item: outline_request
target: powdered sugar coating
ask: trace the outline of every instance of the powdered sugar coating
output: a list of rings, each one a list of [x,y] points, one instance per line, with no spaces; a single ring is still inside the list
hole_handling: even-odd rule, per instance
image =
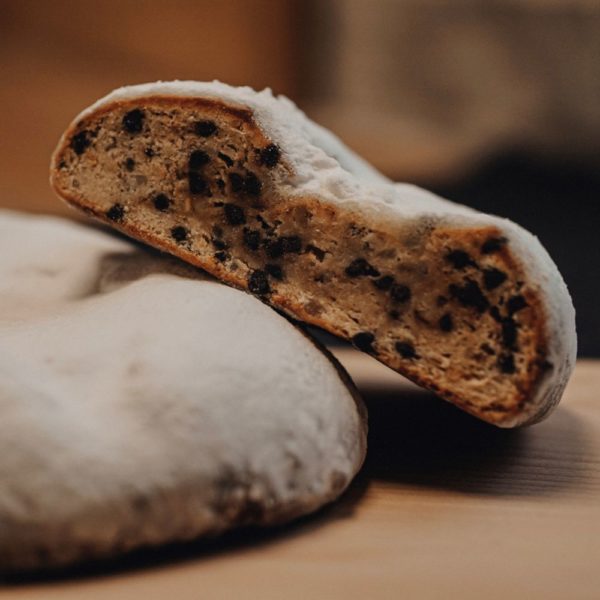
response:
[[[306,513],[337,497],[359,468],[365,453],[365,426],[363,410],[334,365],[289,322],[251,296],[218,283],[175,259],[161,258],[120,239],[55,218],[36,218],[0,211],[0,294],[3,298],[0,341],[0,565],[35,566],[40,556],[50,563],[67,563],[87,552],[92,556],[220,531],[244,520],[267,524]],[[239,515],[249,501],[257,514]]]
[[[470,208],[453,203],[410,184],[392,183],[343,145],[337,137],[311,121],[288,98],[273,95],[269,89],[257,92],[248,87],[234,87],[218,82],[172,81],[119,88],[84,111],[79,118],[84,117],[100,107],[114,102],[156,96],[200,97],[215,99],[233,106],[251,109],[255,120],[267,136],[280,146],[285,159],[292,168],[292,172],[286,180],[279,182],[285,195],[309,196],[363,214],[374,228],[391,224],[401,230],[410,230],[426,223],[450,228],[497,227],[520,259],[529,283],[539,295],[545,315],[548,358],[554,368],[546,374],[528,405],[528,412],[523,413],[507,426],[539,418],[558,402],[575,364],[577,346],[573,305],[565,284],[556,266],[537,238],[509,220],[476,212]]]

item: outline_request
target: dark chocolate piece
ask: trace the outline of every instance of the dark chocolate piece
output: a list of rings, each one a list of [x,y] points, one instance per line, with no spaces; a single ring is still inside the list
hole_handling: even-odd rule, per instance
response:
[[[484,287],[488,290],[492,290],[498,287],[507,280],[507,275],[502,271],[496,268],[486,268],[483,275],[484,277]]]
[[[260,151],[260,163],[270,168],[276,166],[279,161],[280,157],[280,151],[279,147],[275,144],[271,144]]]
[[[217,129],[216,125],[213,121],[207,120],[202,120],[195,123],[194,129],[196,134],[202,137],[209,137],[216,133]]]
[[[481,252],[484,254],[490,254],[498,251],[507,243],[507,239],[503,237],[492,237],[485,241],[481,247]]]
[[[238,226],[246,223],[246,219],[244,211],[240,206],[233,204],[224,204],[224,210],[225,216],[228,223],[233,226]]]
[[[378,271],[363,258],[357,258],[348,265],[345,270],[346,275],[353,278],[357,277],[366,276],[378,277],[380,275],[379,271]]]
[[[267,240],[265,243],[265,251],[268,257],[274,259],[279,258],[283,255],[284,251],[284,247],[283,242],[281,238],[277,238],[273,240]]]
[[[144,115],[143,111],[139,109],[134,109],[124,114],[122,121],[123,128],[128,132],[133,134],[141,132],[143,127]]]
[[[516,368],[514,360],[514,356],[511,354],[502,354],[498,360],[498,365],[500,369],[503,373],[510,374],[515,374]]]
[[[492,306],[489,311],[491,316],[496,322],[501,323],[503,318],[502,317],[499,310],[496,306]]]
[[[90,146],[91,142],[89,139],[87,134],[88,132],[84,130],[78,133],[72,137],[70,145],[74,152],[78,155],[80,155]]]
[[[180,243],[188,239],[189,232],[186,227],[180,226],[176,226],[171,229],[171,236],[179,243]]]
[[[405,342],[396,342],[395,347],[396,351],[403,357],[401,358],[410,359],[419,358],[417,354],[413,345],[409,342],[403,341]]]
[[[243,240],[246,247],[253,251],[258,250],[261,240],[260,232],[255,230],[244,228],[243,235]]]
[[[307,245],[306,247],[306,251],[309,252],[315,256],[319,262],[323,262],[326,252],[321,249],[313,245]]]
[[[271,290],[268,282],[267,273],[262,270],[254,270],[248,279],[248,288],[251,293],[259,295],[263,295],[268,294]]]
[[[131,172],[134,170],[135,166],[135,160],[132,158],[130,157],[126,159],[125,163],[125,167],[127,171]]]
[[[283,272],[281,266],[276,264],[270,263],[266,263],[265,268],[266,272],[273,278],[281,281],[283,278]]]
[[[375,336],[370,332],[360,332],[352,337],[351,341],[355,347],[364,352],[371,353],[376,352],[372,346],[375,340]]]
[[[244,187],[244,179],[240,174],[236,173],[230,173],[229,178],[231,186],[232,193],[239,193],[243,191]]]
[[[450,313],[445,313],[439,320],[439,329],[445,332],[449,332],[452,331],[454,326],[452,317]]]
[[[212,245],[218,250],[224,250],[228,248],[228,244],[224,241],[220,239],[213,238],[211,241]]]
[[[223,153],[219,152],[218,156],[222,161],[226,163],[227,166],[230,167],[234,165],[234,162],[232,158],[231,158],[227,155]]]
[[[408,301],[411,297],[411,291],[409,287],[403,284],[398,283],[394,283],[390,290],[390,296],[394,302],[403,303]]]
[[[481,313],[485,311],[489,306],[489,302],[475,281],[467,279],[464,285],[451,284],[449,287],[450,294],[460,302],[464,307],[472,307],[476,309]]]
[[[225,262],[225,261],[228,257],[227,253],[223,251],[219,251],[214,254],[214,257],[220,262]]]
[[[124,208],[122,204],[116,202],[106,213],[106,217],[110,220],[114,222],[119,222],[123,220],[124,214]]]
[[[373,281],[374,285],[380,290],[387,291],[391,288],[394,283],[394,277],[387,275]]]
[[[210,161],[210,157],[205,151],[201,150],[194,150],[190,155],[188,165],[190,170],[195,170],[199,169],[205,165]]]
[[[151,147],[147,147],[144,151],[144,153],[147,157],[151,158],[154,157],[155,153],[153,149]]]
[[[512,296],[508,301],[507,306],[509,314],[512,315],[528,306],[528,305],[523,295]]]
[[[153,202],[155,208],[160,211],[164,212],[168,210],[171,204],[171,201],[167,195],[160,193],[154,197]]]
[[[300,236],[283,236],[281,239],[283,246],[283,253],[300,253],[302,249],[302,242]]]
[[[445,259],[452,264],[454,268],[461,270],[469,266],[476,266],[476,264],[471,258],[468,253],[462,250],[454,250],[445,255]]]
[[[518,327],[516,322],[510,317],[503,319],[501,324],[502,328],[502,341],[504,346],[512,350],[516,350],[516,346],[518,331]]]
[[[195,172],[189,172],[189,187],[190,193],[195,194],[193,195],[205,194],[210,191],[204,178]]]
[[[253,196],[257,196],[261,193],[262,185],[260,181],[257,176],[253,172],[249,172],[244,179],[244,188],[245,192]]]

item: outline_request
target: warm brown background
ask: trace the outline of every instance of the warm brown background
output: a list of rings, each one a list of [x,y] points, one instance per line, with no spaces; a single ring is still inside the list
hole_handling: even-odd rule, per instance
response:
[[[466,204],[515,219],[538,235],[556,261],[575,297],[582,355],[600,355],[600,315],[595,302],[600,293],[600,252],[596,234],[600,219],[600,3],[596,0],[363,0],[85,0],[0,0],[0,206],[40,212],[70,214],[49,190],[47,170],[51,152],[65,126],[81,109],[117,86],[159,79],[220,79],[230,83],[266,87],[290,96],[314,118],[332,129],[391,177],[419,183]]]

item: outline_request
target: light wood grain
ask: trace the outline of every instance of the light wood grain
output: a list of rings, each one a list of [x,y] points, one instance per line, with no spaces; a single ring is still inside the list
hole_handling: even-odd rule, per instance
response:
[[[599,598],[600,585],[600,361],[580,361],[561,406],[546,422],[520,431],[503,431],[484,425],[416,388],[365,356],[343,350],[338,353],[360,385],[370,407],[370,447],[366,466],[346,496],[332,507],[293,526],[269,532],[247,532],[222,539],[142,553],[86,572],[80,570],[49,580],[12,582],[0,591],[7,600],[131,599],[253,598],[270,599],[342,598],[347,599],[412,598],[525,598],[530,599]]]

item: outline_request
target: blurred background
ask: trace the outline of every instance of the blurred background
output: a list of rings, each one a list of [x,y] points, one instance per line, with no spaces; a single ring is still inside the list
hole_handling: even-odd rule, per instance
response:
[[[581,356],[600,355],[600,207],[600,0],[172,0],[168,2],[133,0],[70,1],[0,0],[0,207],[74,216],[49,191],[47,170],[50,154],[67,123],[84,107],[117,86],[161,79],[218,79],[236,85],[245,84],[288,95],[315,120],[328,127],[390,177],[416,183],[464,204],[512,218],[539,236],[561,269],[576,303]]]

